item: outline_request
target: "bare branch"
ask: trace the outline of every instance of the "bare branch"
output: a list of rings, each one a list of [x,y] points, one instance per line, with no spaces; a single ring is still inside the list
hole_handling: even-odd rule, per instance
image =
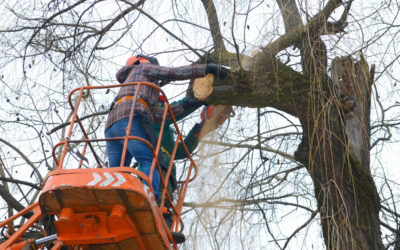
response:
[[[302,26],[302,22],[300,14],[297,7],[296,2],[295,0],[277,0],[278,5],[280,9],[285,25],[285,29],[286,33],[288,33],[296,28],[300,27]]]
[[[1,177],[0,175],[0,180],[8,182],[17,184],[21,184],[26,185],[38,190],[40,190],[42,189],[38,186],[32,183],[26,181],[14,179],[13,178]],[[3,188],[5,188],[4,186]]]
[[[1,138],[0,137],[0,142],[4,143],[5,144],[10,147],[19,154],[32,169],[34,171],[40,182],[43,182],[43,179],[40,173],[36,167],[29,159],[29,158],[16,147],[7,141]]]
[[[160,27],[167,33],[187,47],[189,49],[200,58],[202,57],[197,51],[197,50],[192,47],[184,41],[178,37],[169,30],[166,28],[154,18],[150,15],[141,9],[137,9],[138,11],[155,23]],[[128,4],[132,5],[133,4],[125,0],[120,0]]]
[[[210,27],[211,35],[213,39],[215,50],[216,50],[218,54],[222,52],[226,52],[226,49],[223,40],[222,34],[221,32],[217,14],[214,4],[212,0],[201,0],[202,3],[206,12],[208,18],[208,22]]]
[[[300,231],[308,225],[315,217],[318,213],[317,209],[316,211],[313,211],[309,219],[302,225],[293,232],[288,238],[283,248],[283,250],[284,248],[285,250],[288,245],[288,244],[293,237]]]
[[[342,5],[342,0],[330,0],[326,5],[324,9],[322,10],[316,15],[305,25],[291,30],[291,32],[287,33],[268,45],[261,50],[270,55],[275,55],[279,52],[289,47],[298,43],[302,37],[304,31],[315,31],[320,29],[326,25],[326,21],[333,11],[341,5]]]
[[[79,119],[82,121],[92,117],[98,116],[105,115],[109,113],[109,110],[104,110],[106,111],[102,111],[94,113],[84,116],[81,118]],[[69,123],[71,122],[68,122],[61,124],[55,127],[48,132],[46,133],[49,135],[57,131],[58,130],[63,128],[71,124]]]
[[[18,211],[25,209],[25,206],[20,203],[7,191],[3,185],[0,185],[0,196],[6,201],[9,206]],[[33,212],[31,211],[23,215],[23,217],[28,218],[30,218],[33,214]]]

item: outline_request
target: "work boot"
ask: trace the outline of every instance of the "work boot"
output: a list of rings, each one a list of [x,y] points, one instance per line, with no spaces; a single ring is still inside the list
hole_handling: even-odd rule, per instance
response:
[[[185,242],[185,235],[183,233],[175,232],[171,231],[172,236],[174,239],[176,243],[176,244],[180,244]],[[172,224],[172,215],[169,211],[165,211],[161,214],[163,214],[163,217],[169,229],[171,230]]]
[[[174,239],[176,244],[181,244],[185,242],[185,235],[183,233],[175,232],[171,231],[172,236]]]

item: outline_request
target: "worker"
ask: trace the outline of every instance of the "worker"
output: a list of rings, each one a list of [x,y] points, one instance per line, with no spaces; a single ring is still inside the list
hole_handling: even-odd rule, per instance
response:
[[[214,115],[215,105],[205,105],[201,113],[201,121],[194,124],[194,125],[184,139],[184,142],[190,155],[198,145],[200,137],[203,137],[223,124],[232,111],[232,106],[226,106],[226,111],[218,113],[214,124],[212,124],[207,131],[202,131],[202,129],[209,118]],[[172,124],[172,120],[170,120],[165,122],[161,145],[161,151],[160,164],[163,176],[165,177],[169,167],[171,155],[174,148],[175,142]],[[196,110],[204,103],[195,99],[192,94],[176,102],[171,103],[171,107],[179,106],[180,105],[186,108],[182,108],[180,113],[175,114],[176,122],[184,118]],[[167,190],[172,201],[174,199],[174,195],[173,195],[177,188],[176,171],[176,167],[173,163],[170,176],[168,181]],[[174,160],[184,159],[188,157],[187,153],[181,142],[179,142],[177,148]],[[173,223],[172,222],[169,200],[166,200],[165,205],[167,209],[163,214],[167,224]],[[160,111],[164,110],[165,104],[165,100],[164,96],[160,95],[159,100],[159,107]],[[156,121],[155,128],[158,136],[161,128],[161,123]],[[164,187],[160,186],[159,192],[162,193]],[[163,112],[156,112],[161,114]]]
[[[191,154],[197,146],[199,142],[200,136],[204,136],[218,127],[222,125],[232,111],[232,107],[227,105],[227,111],[220,113],[214,125],[208,126],[211,128],[201,133],[202,129],[206,121],[212,116],[215,109],[215,105],[206,105],[201,112],[201,122],[197,122],[192,128],[184,139],[184,142],[188,150],[188,153]],[[161,157],[159,159],[164,178],[168,169],[172,152],[175,144],[173,129],[171,126],[173,122],[171,119],[165,122],[161,144]],[[179,113],[175,111],[174,114],[177,122],[192,113],[204,104],[204,103],[193,97],[193,91],[190,95],[176,102],[170,104],[173,110],[179,110]],[[173,198],[172,194],[177,189],[176,174],[176,168],[173,164],[167,188],[171,198]],[[174,160],[184,159],[188,157],[187,153],[181,142],[179,142],[177,148]],[[160,94],[159,99],[159,110],[155,113],[162,116],[166,100],[164,96]],[[155,125],[157,136],[159,135],[161,128],[161,122],[156,122]],[[164,187],[160,186],[159,191],[160,195]],[[169,208],[169,201],[164,204]]]
[[[200,136],[204,136],[221,125],[228,118],[228,114],[232,111],[232,106],[226,106],[229,113],[221,112],[215,120],[216,124],[211,126],[211,129],[205,132],[202,129],[209,117],[213,116],[213,112],[215,109],[215,105],[206,105],[201,113],[201,122],[197,122],[188,133],[184,140],[184,142],[188,150],[187,153],[181,142],[178,143],[174,160],[184,159],[188,157],[188,153],[191,154],[197,146],[199,142]],[[171,158],[175,144],[175,141],[172,124],[172,120],[165,121],[161,143],[161,150],[159,160],[163,177],[165,178],[169,167]],[[193,91],[190,91],[189,95],[180,100],[170,104],[173,110],[176,121],[178,121],[184,118],[202,106],[204,103],[193,97]],[[177,189],[176,170],[175,164],[172,164],[172,166],[169,179],[167,180],[167,191],[172,202],[174,199],[174,194]],[[172,226],[172,214],[171,205],[167,199],[164,205],[163,217],[169,228]],[[161,116],[165,108],[166,100],[164,96],[160,94],[159,99],[159,104],[154,116]],[[182,233],[173,233],[173,236],[177,244],[185,242],[185,237]],[[155,128],[158,137],[161,129],[161,122],[155,122]],[[159,190],[160,195],[163,191],[163,186],[160,185]]]
[[[164,178],[168,169],[172,152],[175,144],[175,140],[172,126],[173,122],[171,119],[165,122],[161,143],[161,156],[159,159],[162,169]],[[175,116],[176,122],[184,118],[202,106],[204,103],[193,97],[193,91],[191,94],[178,101],[174,102],[170,104]],[[192,128],[184,140],[186,146],[189,154],[198,146],[198,138],[202,127],[202,123],[196,123]],[[176,190],[176,170],[175,165],[173,165],[168,186],[168,190],[171,196],[172,194],[172,190]],[[188,156],[181,142],[179,141],[174,159],[177,160],[187,158]],[[162,115],[166,102],[165,96],[159,95],[158,109],[155,113],[156,115]],[[161,128],[161,122],[155,122],[155,128],[157,136],[159,135]],[[159,191],[160,195],[163,189],[161,185]],[[167,201],[166,204],[169,208],[169,204]]]
[[[198,64],[173,68],[160,66],[156,58],[140,55],[130,57],[126,62],[126,65],[117,72],[116,77],[119,83],[140,82],[149,82],[161,87],[171,81],[191,79],[202,77],[209,73],[213,74],[217,78],[222,79],[227,77],[228,71],[225,67],[214,64]],[[133,118],[130,132],[130,136],[136,136],[149,141],[155,149],[157,138],[154,123],[159,117],[154,117],[154,111],[158,104],[159,91],[149,86],[141,85],[136,101],[135,108],[135,114]],[[115,98],[106,122],[105,133],[105,138],[122,137],[126,135],[126,128],[128,125],[132,104],[137,85],[122,86]],[[133,156],[141,167],[141,171],[149,177],[153,158],[152,152],[146,144],[138,140],[129,140],[125,160],[122,166],[129,166]],[[106,143],[106,150],[109,160],[109,167],[117,167],[121,165],[121,158],[124,140],[108,140]],[[157,168],[154,168],[152,187],[157,201],[159,198],[159,187],[160,177]],[[149,184],[144,181],[147,186]]]

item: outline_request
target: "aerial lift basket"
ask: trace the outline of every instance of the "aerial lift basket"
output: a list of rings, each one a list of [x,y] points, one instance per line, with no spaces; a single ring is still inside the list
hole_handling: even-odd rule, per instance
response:
[[[128,135],[122,137],[102,139],[90,138],[78,114],[82,101],[89,93],[99,89],[109,89],[136,85],[136,92],[132,99],[135,100],[141,87],[145,85],[157,89],[165,96],[162,90],[154,84],[145,82],[137,82],[118,85],[100,86],[88,86],[75,89],[69,95],[69,103],[73,111],[68,133],[65,140],[58,143],[53,149],[53,157],[58,169],[49,173],[42,186],[42,190],[37,202],[4,221],[0,223],[6,239],[0,245],[0,249],[134,249],[174,249],[178,248],[173,236],[173,232],[182,232],[183,228],[181,213],[188,183],[194,179],[197,173],[197,168],[187,149],[171,108],[167,100],[164,111],[157,145],[154,149],[152,144],[141,138]],[[164,176],[160,173],[160,183],[163,187],[160,204],[157,204],[152,187],[145,185],[143,181],[151,184],[155,167],[161,173],[161,168],[157,160],[161,146],[161,140],[167,112],[173,120],[177,135],[168,170]],[[123,165],[129,140],[139,140],[146,144],[152,150],[153,156],[152,170],[149,177],[136,169]],[[174,201],[166,191],[179,141],[187,152],[189,162],[183,170],[185,177],[179,181],[178,196]],[[95,145],[108,140],[124,140],[124,147],[121,159],[121,166],[112,168],[105,167],[95,150]],[[173,212],[173,222],[170,229],[161,214],[168,202]],[[96,168],[85,168],[85,163],[87,152],[91,152],[96,162]],[[72,152],[79,157],[79,163],[73,166],[69,165],[67,158]],[[73,140],[72,136],[77,124],[80,129],[84,139]],[[136,103],[133,100],[127,131],[130,131]],[[51,222],[52,232],[40,223],[45,218],[52,218]],[[25,223],[19,226],[15,226],[16,220],[22,216],[28,217]],[[72,149],[77,144],[83,145],[78,153]],[[30,237],[29,231],[34,231],[41,237]],[[75,105],[72,100],[74,96]]]

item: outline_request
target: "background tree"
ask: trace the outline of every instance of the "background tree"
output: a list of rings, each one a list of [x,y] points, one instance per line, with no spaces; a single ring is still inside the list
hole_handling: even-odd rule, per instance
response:
[[[282,249],[292,246],[296,250],[299,243],[311,248],[323,244],[328,249],[370,249],[399,248],[399,214],[396,209],[399,192],[394,169],[384,163],[387,143],[396,142],[398,125],[397,89],[399,5],[396,1],[364,2],[336,0],[318,1],[279,0],[273,1],[145,1],[58,1],[54,0],[43,3],[28,1],[2,1],[0,10],[6,21],[0,27],[2,90],[0,175],[3,182],[0,194],[5,201],[4,208],[8,215],[34,201],[46,173],[55,167],[51,159],[51,147],[65,136],[65,127],[71,116],[65,99],[69,91],[78,86],[115,83],[114,74],[127,57],[138,52],[157,56],[163,65],[177,66],[181,64],[211,62],[229,66],[233,74],[227,79],[214,82],[214,92],[206,101],[213,104],[228,104],[236,106],[236,117],[217,132],[219,140],[206,139],[197,154],[202,174],[193,186],[187,204],[186,230],[191,236],[185,246],[189,249],[204,247],[203,234],[212,249],[262,247]],[[106,110],[113,96],[111,91],[104,95],[88,93],[85,103],[86,122],[90,127],[91,136],[102,137]],[[167,88],[171,96],[183,95],[187,83]],[[314,224],[319,224],[322,242],[316,237],[310,237],[304,229],[315,230]],[[97,146],[105,162],[104,145]],[[247,237],[248,233],[259,236],[255,241]],[[195,192],[199,186],[207,192]]]

